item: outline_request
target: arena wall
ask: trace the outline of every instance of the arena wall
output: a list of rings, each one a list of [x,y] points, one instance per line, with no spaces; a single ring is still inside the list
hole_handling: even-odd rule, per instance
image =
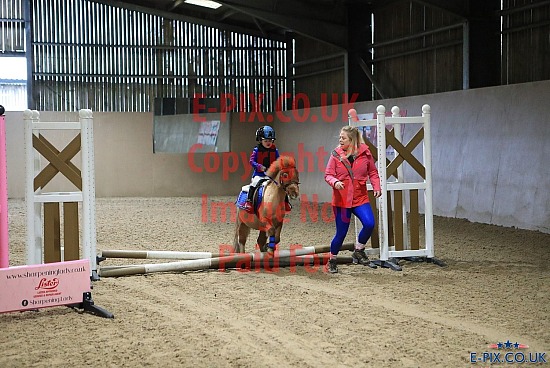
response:
[[[434,215],[465,218],[471,221],[550,232],[550,164],[546,160],[550,154],[550,81],[538,82],[359,103],[354,105],[359,114],[375,112],[378,105],[383,104],[389,112],[396,105],[409,116],[420,115],[423,103],[431,106],[432,137],[433,195]],[[236,113],[229,116],[231,153],[202,154],[153,153],[153,113],[114,113],[94,112],[94,131],[97,197],[128,197],[237,195],[241,186],[249,182],[247,160],[254,143],[254,131],[271,120],[266,114],[243,115]],[[272,124],[277,132],[277,143],[281,152],[292,152],[301,166],[301,188],[304,200],[322,202],[330,201],[331,189],[324,183],[323,172],[329,153],[335,146],[341,125],[347,123],[346,114],[349,106],[336,105],[274,114]],[[10,198],[23,198],[25,181],[24,156],[24,124],[22,112],[7,112],[6,116],[8,173],[8,194]],[[73,121],[78,119],[78,113],[41,112],[41,121]],[[70,190],[67,183],[53,181],[56,190]],[[58,149],[64,149],[64,137],[54,137],[53,142],[60,141]]]

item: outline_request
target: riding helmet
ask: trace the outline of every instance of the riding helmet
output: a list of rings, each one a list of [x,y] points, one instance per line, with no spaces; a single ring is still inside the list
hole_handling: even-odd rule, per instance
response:
[[[271,127],[266,125],[261,127],[257,129],[256,134],[256,141],[260,141],[263,139],[271,139],[275,140],[276,138],[274,129]]]

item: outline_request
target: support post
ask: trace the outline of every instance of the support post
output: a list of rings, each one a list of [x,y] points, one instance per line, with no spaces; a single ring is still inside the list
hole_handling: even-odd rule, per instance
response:
[[[38,111],[25,110],[24,114],[25,126],[27,227],[27,264],[39,264],[43,262],[64,261],[78,259],[89,259],[92,280],[97,280],[96,239],[95,210],[95,182],[93,132],[93,119],[91,110],[79,110],[79,122],[41,122]],[[77,130],[79,134],[62,150],[57,150],[39,131],[48,131]],[[43,189],[57,173],[62,173],[78,190],[71,192],[44,192]],[[60,231],[60,203],[63,203],[64,225],[64,252],[61,254]],[[81,164],[79,169],[70,160],[81,152]],[[39,152],[49,163],[42,169]],[[79,222],[78,205],[81,201],[82,207],[82,216]],[[82,243],[82,254],[80,254],[79,243]],[[79,242],[80,232],[82,241]]]
[[[5,268],[9,267],[9,252],[8,221],[8,205],[7,182],[6,148],[6,135],[5,124],[4,107],[0,105],[0,268]]]

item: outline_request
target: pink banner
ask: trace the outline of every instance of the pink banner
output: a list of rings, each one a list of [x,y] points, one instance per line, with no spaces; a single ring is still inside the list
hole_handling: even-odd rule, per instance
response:
[[[5,117],[0,115],[0,268],[5,268],[9,267],[8,229],[8,204],[7,181],[6,150],[5,121]]]
[[[0,313],[36,309],[55,306],[83,303],[83,293],[91,291],[90,270],[89,259],[27,266],[16,266],[0,270]]]

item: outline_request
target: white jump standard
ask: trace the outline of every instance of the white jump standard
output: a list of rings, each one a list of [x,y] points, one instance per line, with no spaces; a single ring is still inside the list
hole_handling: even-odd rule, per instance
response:
[[[358,119],[355,109],[348,111],[349,125],[360,127],[369,127],[371,133],[376,128],[376,145],[367,140],[366,142],[377,163],[381,184],[382,196],[376,200],[371,197],[371,205],[378,207],[372,210],[377,213],[378,235],[371,238],[371,248],[365,250],[369,254],[378,255],[379,259],[372,261],[377,265],[398,271],[402,270],[398,260],[424,261],[442,266],[446,264],[434,257],[432,194],[430,118],[430,105],[422,105],[422,116],[410,117],[401,117],[399,107],[393,106],[391,117],[387,117],[385,107],[379,104],[375,119]],[[425,239],[423,249],[419,243],[419,209],[424,208],[424,231]],[[390,146],[395,152],[395,158],[387,157],[387,150]],[[423,191],[423,201],[419,201],[419,191]],[[419,158],[414,155],[420,150],[423,155]],[[411,139],[403,144],[403,136]],[[370,182],[367,189],[372,190]],[[408,128],[405,136],[404,127]]]
[[[25,198],[27,210],[27,266],[39,274],[51,275],[51,272],[66,272],[69,262],[86,263],[86,267],[81,267],[87,275],[79,271],[80,285],[88,284],[81,294],[84,298],[76,305],[82,305],[86,311],[104,317],[113,318],[111,313],[95,305],[91,299],[91,281],[98,280],[96,263],[95,186],[93,136],[93,118],[91,110],[79,110],[79,121],[67,122],[42,122],[38,111],[24,110],[24,117],[26,184]],[[45,191],[44,187],[56,186],[49,183],[60,172],[77,190],[73,191]],[[62,150],[58,150],[47,138],[63,138],[67,131],[75,132],[75,136]],[[54,287],[59,287],[62,295],[62,287],[77,282],[76,275],[67,278],[63,285],[59,284],[60,278],[44,279]],[[80,169],[71,160],[80,153]],[[57,293],[46,300],[62,299]],[[48,290],[42,293],[32,299],[48,295]],[[46,160],[45,164],[41,164],[41,156]],[[67,306],[75,306],[67,301]],[[72,300],[81,299],[71,296]],[[58,269],[49,269],[55,265]],[[80,222],[79,213],[83,214]],[[82,247],[82,257],[79,251]]]

